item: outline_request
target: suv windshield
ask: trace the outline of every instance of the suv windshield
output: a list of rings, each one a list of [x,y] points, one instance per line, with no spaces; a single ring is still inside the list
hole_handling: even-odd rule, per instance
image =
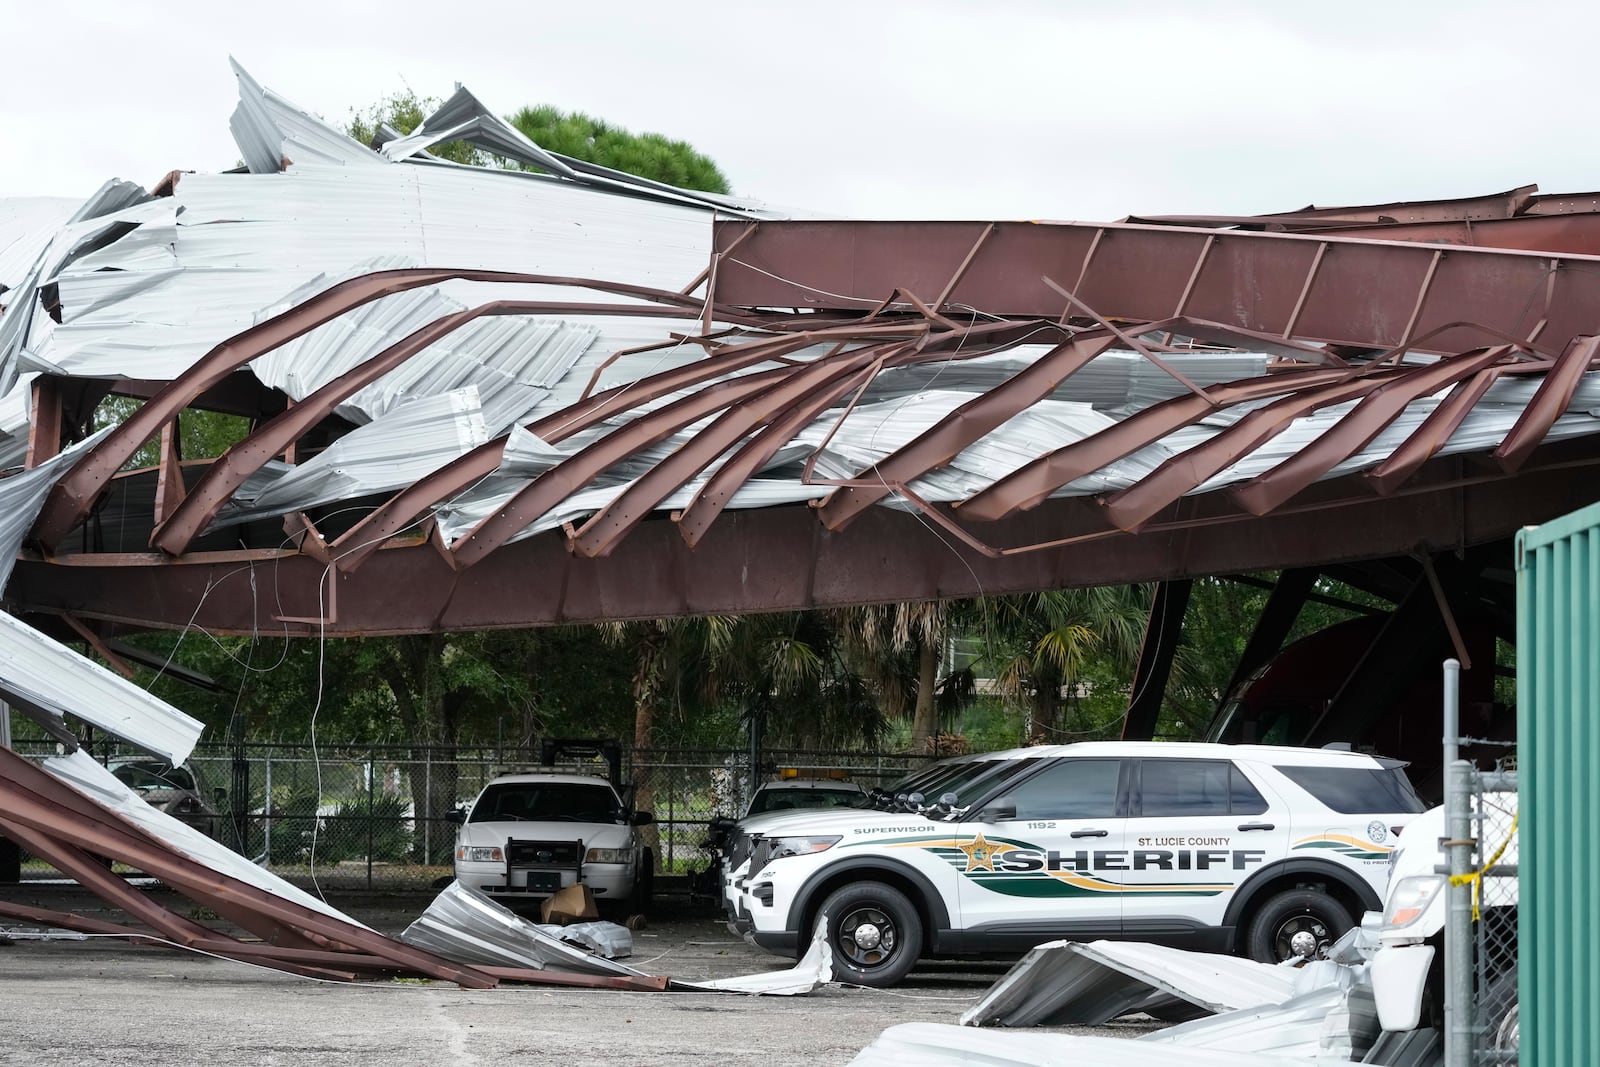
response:
[[[751,815],[789,809],[815,809],[831,807],[861,807],[870,804],[866,794],[859,789],[827,788],[789,788],[775,787],[761,789],[752,800],[747,814]]]
[[[917,791],[925,791],[925,786],[949,777],[964,767],[969,766],[970,762],[954,762],[945,761],[921,767],[884,787],[874,790],[874,796],[892,799],[896,795]]]
[[[945,783],[941,792],[955,793],[955,800],[951,808],[953,813],[958,813],[991,792],[1001,782],[1036,765],[1041,757],[1027,757],[1023,758],[985,761],[971,765],[974,773],[955,781]]]
[[[608,785],[565,782],[507,782],[488,785],[473,807],[467,821],[473,823],[499,821],[563,821],[597,823],[618,821],[621,817],[621,806],[615,793]]]

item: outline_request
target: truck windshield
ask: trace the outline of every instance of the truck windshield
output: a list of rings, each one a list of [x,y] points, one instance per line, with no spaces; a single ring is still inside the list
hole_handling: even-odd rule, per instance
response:
[[[614,822],[621,817],[621,805],[612,789],[607,785],[563,782],[510,782],[488,786],[473,807],[467,822],[527,821]]]

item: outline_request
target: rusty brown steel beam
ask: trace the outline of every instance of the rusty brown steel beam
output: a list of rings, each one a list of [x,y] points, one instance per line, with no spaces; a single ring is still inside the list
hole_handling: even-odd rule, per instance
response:
[[[62,617],[64,622],[98,654],[103,658],[114,671],[126,678],[134,678],[137,673],[136,669],[111,650],[98,633],[84,623],[74,615],[67,614]]]
[[[1379,388],[1388,377],[1399,377],[1399,371],[1383,376],[1352,377],[1315,388],[1302,390],[1250,412],[1208,440],[1167,459],[1151,473],[1130,486],[1105,498],[1107,520],[1123,531],[1134,532],[1159,513],[1288,428],[1294,420],[1321,409],[1364,396]]]
[[[1513,478],[1463,455],[1434,458],[1392,497],[1375,496],[1358,474],[1317,482],[1297,501],[1261,518],[1242,515],[1222,492],[1185,497],[1175,523],[1153,521],[1137,537],[1107,528],[1102,508],[1089,497],[1056,498],[983,528],[986,539],[998,546],[1061,545],[992,559],[958,542],[916,514],[872,507],[843,532],[826,531],[807,507],[728,510],[692,551],[666,517],[643,522],[602,561],[571,554],[560,530],[512,542],[467,571],[456,571],[428,544],[385,548],[354,573],[341,575],[339,620],[328,627],[285,623],[283,632],[300,636],[359,636],[837,607],[900,600],[976,596],[1338,563],[1405,555],[1419,548],[1443,551],[1505,538],[1524,525],[1553,519],[1597,500],[1600,438],[1546,443]],[[254,633],[260,625],[250,594],[252,580],[271,589],[283,615],[316,616],[326,566],[289,552],[194,554],[175,560],[155,552],[109,560],[96,556],[18,559],[7,594],[16,611],[63,612],[139,627],[203,626],[212,633]]]
[[[660,397],[765,362],[781,355],[843,336],[837,328],[752,341],[687,366],[661,372],[586,398],[526,427],[531,433],[554,444],[603,420]],[[332,542],[329,548],[341,572],[354,571],[390,538],[402,532],[435,505],[494,472],[503,457],[505,438],[497,438],[468,452],[397,493]],[[869,340],[879,336],[906,336],[905,326],[886,326],[859,331]]]
[[[1206,415],[1212,405],[1197,397],[1179,397],[1146,409],[1093,436],[1037,458],[956,505],[964,517],[989,522],[1019,508],[1029,509],[1075,478],[1082,477]],[[1299,388],[1316,388],[1349,375],[1364,376],[1376,373],[1391,359],[1398,360],[1408,349],[1400,345],[1361,368],[1315,372],[1290,369],[1208,388],[1210,400],[1222,405],[1262,399]],[[1438,325],[1412,343],[1431,345],[1440,334],[1470,332],[1489,335],[1531,355],[1537,351],[1531,343],[1471,322],[1452,322]],[[1151,324],[1147,329],[1161,329],[1163,324]]]
[[[853,352],[854,359],[842,364],[834,361],[820,362],[779,380],[766,390],[732,406],[698,434],[629,485],[624,491],[577,529],[571,540],[574,550],[585,557],[605,556],[613,546],[668,496],[752,432],[798,403],[812,411],[823,409],[856,386],[877,354],[874,347]]]
[[[1414,368],[1371,389],[1339,422],[1291,457],[1275,467],[1228,491],[1244,510],[1259,515],[1276,508],[1368,444],[1402,414],[1411,402],[1470,378],[1500,362],[1512,350],[1507,346],[1496,346],[1477,353],[1466,353],[1425,366]]]
[[[380,549],[383,543],[417,521],[433,506],[495,471],[504,454],[504,437],[481,445],[394,495],[331,544],[329,549],[339,571],[353,571]],[[666,419],[692,409],[701,412],[678,426],[685,425],[729,403],[767,387],[788,373],[785,367],[718,382],[652,413],[654,417],[666,412]],[[553,444],[604,418],[608,409],[591,406],[585,411],[572,415],[570,407],[530,426],[529,431]],[[632,423],[587,449],[586,464],[601,454],[596,448],[610,442],[604,452],[624,459],[633,446],[621,451],[617,445],[637,439],[637,433],[618,439],[617,434],[634,428]],[[628,400],[628,407],[673,390],[650,385]],[[542,474],[535,484],[572,461],[566,460]],[[653,428],[663,424],[659,417],[646,424]],[[769,358],[763,354],[756,362]]]
[[[1600,254],[1600,212],[1517,216],[1512,218],[1427,222],[1378,226],[1343,226],[1331,231],[1341,237],[1370,240],[1405,241],[1595,256]]]
[[[38,923],[60,929],[83,933],[148,940],[151,936],[149,932],[76,914],[0,900],[0,916]]]
[[[460,567],[472,566],[521,531],[561,501],[628,456],[725,407],[741,409],[769,395],[788,405],[800,400],[806,390],[793,387],[794,371],[784,368],[713,385],[623,426],[579,453],[547,470],[451,547],[451,557]],[[700,432],[692,446],[683,451],[685,464],[702,459],[707,463],[728,449],[756,423],[780,414],[764,404],[754,422],[742,414],[733,415],[726,423]],[[889,365],[949,358],[975,358],[988,350],[976,344],[946,358],[941,344],[914,345],[909,342],[902,346],[909,351],[887,359]],[[880,356],[871,347],[830,354],[815,362],[838,367],[840,375],[847,375]],[[645,515],[641,510],[625,523],[616,515],[588,544],[611,544]],[[942,335],[945,342],[1011,330],[1010,326],[986,326],[957,330]],[[650,484],[644,493],[660,492],[681,469],[673,464],[663,476],[645,475]],[[665,493],[687,480],[687,476],[665,489]]]
[[[1002,316],[1043,317],[1058,313],[1061,303],[1042,278],[1076,278],[1070,291],[1102,315],[1119,320],[1154,321],[1171,313],[1187,288],[1186,314],[1224,324],[1303,340],[1385,349],[1403,342],[1435,254],[1429,246],[1403,242],[1353,240],[1338,236],[1213,231],[1133,225],[997,223],[981,259],[957,284],[949,300]],[[958,260],[970,241],[970,224],[895,222],[796,222],[765,222],[719,267],[715,297],[740,306],[867,310],[894,287],[929,292],[945,282],[937,265]],[[1571,336],[1593,331],[1600,298],[1600,258],[1553,256],[1517,251],[1460,247],[1439,262],[1424,311],[1411,327],[1419,337],[1452,320],[1476,321],[1525,340],[1540,312],[1538,296],[1548,290],[1545,354],[1557,352]],[[1427,349],[1443,353],[1466,350],[1481,340],[1467,331],[1443,331]],[[718,224],[716,240],[721,243],[745,231]],[[1213,243],[1196,277],[1193,268],[1207,241]]]
[[[1559,358],[1502,442],[1493,453],[1493,457],[1503,470],[1511,472],[1520,467],[1543,440],[1552,425],[1566,410],[1584,375],[1592,366],[1600,345],[1600,334],[1575,338]]]
[[[76,847],[128,862],[182,892],[212,902],[224,902],[236,921],[247,920],[246,930],[266,924],[393,959],[404,968],[473,988],[490,988],[495,980],[468,966],[455,964],[355,925],[312,910],[211,869],[182,856],[111,813],[102,811],[97,820],[79,818],[69,828]],[[7,801],[1,818],[8,829],[15,826],[45,834],[61,832],[62,808],[45,799],[77,794],[10,750],[0,748],[0,787]]]
[[[892,492],[891,486],[902,486],[930,470],[949,463],[956,455],[1026,408],[1050,395],[1060,384],[1118,341],[1110,331],[1093,331],[1064,342],[1001,385],[960,406],[916,438],[858,475],[855,481],[835,491],[819,509],[819,517],[828,530],[842,529],[851,519]],[[865,480],[870,473],[874,481]]]
[[[322,421],[341,402],[458,329],[479,318],[570,311],[572,306],[545,301],[495,301],[444,316],[422,327],[311,393],[234,445],[217,458],[164,522],[159,514],[150,545],[173,555],[182,554],[244,481]],[[646,311],[653,316],[662,314],[662,309],[608,304],[606,314],[630,314]],[[169,431],[163,428],[163,441]]]
[[[875,363],[858,372],[839,393],[820,393],[809,402],[799,404],[763,428],[723,463],[694,495],[684,510],[671,516],[685,542],[692,548],[698,544],[711,524],[722,512],[740,487],[757,472],[765,467],[772,457],[825,410],[849,392],[866,388],[882,364]]]
[[[8,807],[0,815],[0,826],[11,839],[33,854],[166,938],[182,945],[190,945],[214,936],[214,932],[193,920],[172,913],[139,891],[79,847],[58,840],[62,836],[75,836],[73,828],[64,825],[53,832],[32,825],[13,815],[10,804],[15,798],[7,794]]]
[[[222,342],[166,386],[80,460],[53,488],[33,528],[34,539],[49,550],[57,547],[69,531],[82,522],[107,483],[138,449],[199,395],[222,382],[232,371],[347,312],[382,297],[452,280],[492,283],[539,284],[586,289],[639,298],[670,307],[698,310],[715,302],[695,300],[676,293],[599,280],[482,270],[410,268],[373,273],[341,282],[303,302]],[[738,311],[721,309],[720,314],[734,320],[742,317]]]
[[[150,926],[158,936],[180,947],[194,948],[219,936],[207,927],[168,910],[111,872],[93,857],[47,833],[40,832],[0,813],[0,826],[20,844],[105,900]],[[282,969],[307,976],[335,980],[348,979],[344,974],[287,963]]]
[[[995,522],[1013,511],[1035,508],[1056,490],[1150,444],[1214,410],[1205,399],[1191,394],[1177,397],[1145,409],[1092,436],[1043,455],[955,505],[961,517]],[[1226,406],[1343,381],[1353,372],[1343,368],[1297,370],[1211,386],[1210,395]]]
[[[47,835],[61,836],[91,825],[147,848],[153,848],[177,863],[193,863],[165,843],[95,803],[38,768],[19,774],[17,767],[0,761],[0,795],[7,795],[13,803],[20,803],[19,798],[34,801],[57,813],[63,820],[59,829],[46,826],[37,828]],[[276,924],[258,922],[256,915],[227,894],[207,892],[200,900],[228,919],[270,941],[309,946],[319,942],[297,930]],[[67,873],[79,878],[77,847],[74,843],[49,843],[58,850],[67,849],[64,861],[75,864]],[[91,870],[79,877],[99,884],[108,869],[93,861]],[[115,890],[115,883],[103,883]]]
[[[1382,221],[1391,220],[1398,223],[1435,221],[1470,218],[1502,218],[1518,214],[1536,199],[1538,185],[1530,184],[1506,191],[1473,197],[1430,200],[1394,202],[1382,204],[1335,207],[1317,207],[1313,205],[1290,212],[1257,216],[1264,219],[1285,217]]]
[[[47,375],[36,378],[31,387],[31,409],[29,427],[29,438],[26,465],[31,469],[60,453],[63,424],[63,399],[59,380]]]
[[[1575,213],[1600,211],[1600,192],[1538,194],[1532,197],[1521,213],[1529,215]]]
[[[1384,496],[1393,492],[1444,446],[1487,391],[1500,376],[1520,369],[1504,366],[1493,366],[1456,385],[1449,395],[1424,421],[1421,426],[1380,463],[1364,475],[1375,491]]]
[[[473,566],[566,498],[629,456],[722,409],[744,403],[793,378],[793,374],[785,367],[710,385],[626,424],[539,475],[497,510],[456,541],[449,552],[456,566]],[[872,358],[851,352],[844,365],[846,373]]]
[[[503,981],[540,985],[567,986],[653,992],[664,991],[670,988],[671,979],[661,976],[591,975],[524,968],[516,968],[491,965],[477,965],[483,972]]]

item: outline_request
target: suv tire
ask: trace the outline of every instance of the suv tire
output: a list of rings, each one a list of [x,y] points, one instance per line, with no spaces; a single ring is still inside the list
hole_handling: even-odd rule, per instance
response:
[[[1295,889],[1277,893],[1263,902],[1250,921],[1244,945],[1246,956],[1259,962],[1278,963],[1293,956],[1292,941],[1296,934],[1309,933],[1318,941],[1314,959],[1355,924],[1345,906],[1324,892],[1307,889]]]
[[[818,912],[817,923],[826,919],[836,977],[842,981],[873,987],[894,986],[910,972],[922,951],[923,925],[916,909],[902,891],[881,882],[868,881],[847,885],[830,894]]]

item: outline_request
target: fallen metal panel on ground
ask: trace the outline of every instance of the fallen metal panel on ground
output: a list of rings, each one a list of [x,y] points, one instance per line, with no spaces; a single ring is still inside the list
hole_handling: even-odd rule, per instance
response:
[[[400,940],[462,963],[538,971],[557,970],[573,973],[640,978],[654,977],[631,966],[590,953],[555,936],[548,928],[528,921],[482,893],[453,882],[441,892],[418,919],[402,933]],[[700,982],[669,981],[672,989],[775,995],[801,995],[831,980],[831,952],[820,934],[793,969]]]
[[[1098,1025],[1149,1002],[1152,993],[1168,994],[1213,1012],[1283,1002],[1293,995],[1302,976],[1297,970],[1218,954],[1200,953],[1136,942],[1095,941],[1087,944],[1059,940],[1035,947],[960,1018],[966,1026]]]

